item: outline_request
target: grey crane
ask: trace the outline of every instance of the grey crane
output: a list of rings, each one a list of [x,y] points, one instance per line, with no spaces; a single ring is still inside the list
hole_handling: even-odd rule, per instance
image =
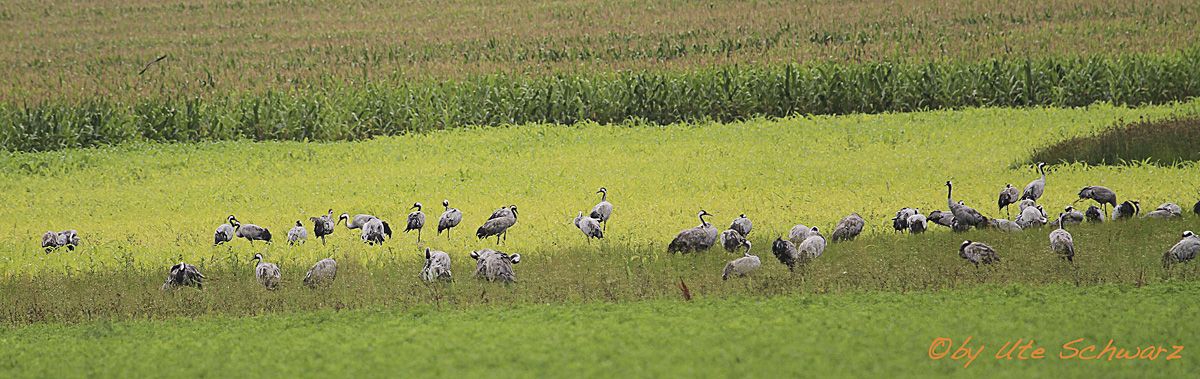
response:
[[[748,235],[752,229],[752,224],[751,220],[747,218],[745,214],[740,214],[738,218],[734,219],[731,223],[729,229],[736,231],[744,237],[748,237]]]
[[[855,239],[862,231],[866,221],[857,213],[853,213],[842,218],[836,226],[832,234],[832,238],[833,242],[851,241]]]
[[[1166,219],[1181,218],[1182,216],[1182,207],[1174,203],[1167,202],[1162,204],[1153,211],[1146,214],[1144,218]]]
[[[204,276],[195,266],[181,262],[170,268],[168,276],[161,288],[164,291],[186,286],[195,287],[202,290]]]
[[[1011,221],[1006,219],[989,219],[989,226],[998,230],[1006,232],[1014,232],[1021,231],[1022,227],[1016,222]]]
[[[975,265],[977,268],[979,264],[990,264],[996,262],[1000,262],[1000,258],[994,249],[989,245],[979,242],[974,242],[966,239],[960,246],[960,257]]]
[[[520,254],[509,255],[505,253],[488,249],[484,249],[479,251],[473,251],[470,255],[472,258],[477,260],[477,267],[474,275],[479,278],[485,279],[489,281],[500,281],[508,283],[514,282],[516,279],[513,269],[513,265],[520,263]]]
[[[722,279],[726,280],[731,276],[743,277],[759,269],[761,265],[760,257],[749,254],[752,244],[750,241],[744,241],[745,250],[742,257],[734,260],[727,263],[723,270]]]
[[[720,237],[720,241],[725,250],[732,253],[743,247],[747,241],[745,237],[738,231],[733,229],[728,229],[721,233]]]
[[[809,227],[802,224],[797,224],[789,231],[788,240],[794,244],[798,244],[804,241],[814,229]]]
[[[1112,220],[1118,220],[1132,218],[1140,214],[1140,201],[1129,201],[1127,200],[1116,206],[1113,211]]]
[[[228,218],[235,230],[235,237],[242,238],[248,240],[252,245],[254,240],[261,240],[270,243],[272,238],[270,231],[266,228],[253,224],[242,224],[232,215]]]
[[[1099,207],[1093,205],[1089,205],[1089,208],[1085,211],[1085,216],[1088,222],[1103,222],[1105,218],[1104,214]]]
[[[281,273],[279,267],[273,263],[264,262],[262,254],[255,253],[253,260],[258,261],[255,267],[255,276],[259,283],[269,290],[273,290],[276,289],[281,279]]]
[[[1027,199],[1023,199],[1018,202],[1018,216],[1026,209],[1030,207],[1035,207],[1038,205],[1035,201]]]
[[[800,258],[802,261],[806,262],[819,257],[822,255],[827,243],[826,239],[822,236],[815,226],[807,238],[801,243],[797,247]]]
[[[316,288],[320,286],[328,286],[335,280],[337,272],[337,262],[331,258],[324,258],[315,263],[306,274],[303,280],[303,284],[311,288]]]
[[[1075,254],[1075,249],[1072,236],[1064,227],[1066,218],[1060,214],[1058,221],[1058,228],[1052,231],[1049,235],[1050,246],[1051,250],[1069,262],[1073,262],[1073,258]]]
[[[1117,200],[1117,196],[1114,191],[1102,186],[1086,186],[1081,189],[1078,194],[1078,198],[1075,202],[1077,203],[1084,200],[1093,200],[1099,204],[1104,212],[1107,213],[1107,205],[1111,205],[1115,208],[1118,205]]]
[[[1196,258],[1197,254],[1200,253],[1200,237],[1189,230],[1182,233],[1182,239],[1169,249],[1163,256],[1163,265],[1168,266],[1175,263],[1189,261]]]
[[[574,224],[585,236],[590,243],[592,238],[600,239],[604,238],[603,231],[600,223],[597,219],[590,217],[584,217],[582,211],[580,211],[574,220]]]
[[[916,213],[911,215],[907,218],[907,222],[910,234],[918,234],[922,233],[927,230],[927,217],[919,213],[919,209]]]
[[[960,229],[972,226],[978,227],[987,225],[986,220],[981,214],[974,209],[959,202],[954,202],[952,195],[952,182],[947,180],[946,185],[948,189],[948,205],[955,219],[960,224]]]
[[[668,252],[678,252],[683,253],[703,251],[708,249],[715,243],[718,236],[717,229],[707,222],[703,217],[712,215],[702,209],[697,215],[701,223],[699,226],[682,230],[671,242],[668,246]]]
[[[227,223],[219,225],[216,230],[214,236],[214,246],[227,242],[232,241],[236,232],[234,227],[232,225],[233,216],[231,214],[227,219]]]
[[[426,246],[425,253],[425,262],[423,267],[420,272],[419,276],[426,282],[432,282],[436,280],[452,280],[451,263],[451,259],[447,252],[432,250]]]
[[[332,234],[334,232],[336,223],[333,218],[333,209],[329,209],[327,214],[317,217],[311,217],[309,218],[313,225],[313,233],[316,238],[320,238],[323,244],[325,244],[326,240],[325,236]]]
[[[1066,206],[1063,212],[1058,216],[1067,224],[1078,224],[1083,223],[1086,217],[1084,213],[1077,210],[1072,206]]]
[[[368,214],[358,214],[351,218],[348,213],[343,213],[338,217],[338,222],[345,222],[346,227],[349,229],[359,229],[363,227],[371,220],[376,218],[375,216]]]
[[[45,250],[48,253],[60,247],[67,247],[69,251],[73,251],[80,241],[77,230],[63,230],[65,231],[57,232],[49,231],[42,235],[42,246]]]
[[[1029,207],[1025,208],[1015,222],[1023,229],[1028,229],[1034,227],[1039,227],[1046,224],[1048,220],[1042,207],[1040,206]]]
[[[932,223],[950,228],[953,227],[954,216],[951,212],[936,210],[931,212],[927,218]]]
[[[294,227],[290,229],[287,236],[288,238],[289,245],[300,244],[304,243],[306,240],[308,235],[307,231],[304,227],[300,220],[297,220]]]
[[[444,230],[446,232],[448,240],[450,237],[450,230],[458,226],[462,219],[462,212],[456,208],[450,208],[448,198],[442,202],[445,210],[439,218],[438,227],[438,235]]]
[[[388,222],[377,218],[370,218],[361,228],[361,239],[369,245],[382,244],[385,240],[385,236],[390,239],[392,235],[392,231]]]
[[[1009,206],[1018,202],[1020,195],[1015,187],[1013,187],[1011,183],[1007,183],[1004,189],[1001,190],[999,194],[998,201],[999,210],[1007,210]],[[1011,212],[1009,208],[1008,215],[1011,217]]]
[[[1046,183],[1046,176],[1044,168],[1046,164],[1043,162],[1037,162],[1037,170],[1041,173],[1041,177],[1032,181],[1026,186],[1022,192],[1021,199],[1027,199],[1037,201],[1043,194]]]
[[[919,213],[919,211],[913,208],[905,207],[898,211],[897,210],[895,217],[891,218],[893,227],[897,232],[901,232],[905,231],[909,229],[908,218],[914,214]]]
[[[423,205],[419,202],[417,202],[409,209],[417,209],[408,215],[407,220],[407,225],[405,230],[406,234],[409,231],[414,230],[418,231],[418,244],[421,240],[421,232],[425,223],[425,215],[422,210]]]
[[[602,187],[596,192],[602,195],[601,201],[594,206],[589,216],[592,218],[597,220],[603,224],[603,230],[606,231],[607,226],[607,222],[610,218],[613,210],[613,206],[607,199],[607,188]]]
[[[502,208],[493,213],[493,217],[488,220],[478,228],[476,234],[478,239],[484,239],[492,236],[496,236],[498,245],[501,243],[501,237],[506,242],[508,229],[515,225],[518,215],[517,207],[512,205],[508,208]]]
[[[773,243],[772,248],[773,255],[782,263],[788,267],[789,271],[793,271],[796,265],[801,263],[798,247],[792,241],[783,239],[782,237],[778,237]]]

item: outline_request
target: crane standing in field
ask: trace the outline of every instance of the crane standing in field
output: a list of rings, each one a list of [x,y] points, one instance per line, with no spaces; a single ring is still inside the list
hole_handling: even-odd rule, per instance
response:
[[[507,238],[507,230],[514,226],[517,221],[518,212],[516,205],[512,205],[507,208],[502,208],[494,212],[491,218],[478,228],[476,234],[478,239],[484,239],[495,235],[497,239],[497,244],[500,244],[502,237],[505,242]]]
[[[336,277],[337,269],[337,262],[331,258],[326,258],[319,261],[307,272],[303,282],[307,287],[314,288],[321,286],[327,286],[331,284]]]
[[[998,202],[999,210],[1007,210],[1008,217],[1011,217],[1010,205],[1017,203],[1020,195],[1015,187],[1014,188],[1009,182],[1004,189],[999,193]]]
[[[748,235],[752,229],[752,224],[751,220],[747,218],[745,214],[741,214],[739,217],[733,220],[729,229],[736,231],[741,234],[742,237],[748,237]]]
[[[385,236],[390,239],[392,235],[392,231],[389,223],[377,218],[372,218],[361,227],[361,239],[369,245],[383,244]]]
[[[1114,191],[1102,186],[1086,186],[1081,189],[1078,194],[1078,198],[1075,202],[1091,199],[1101,205],[1102,214],[1107,213],[1107,206],[1110,205],[1117,208],[1117,196]]]
[[[590,217],[584,217],[582,211],[580,211],[574,221],[575,226],[584,234],[590,244],[592,238],[600,239],[604,238],[601,226],[598,220]]]
[[[602,187],[596,192],[602,194],[601,201],[594,206],[590,214],[590,217],[597,220],[603,224],[603,230],[606,231],[607,226],[607,222],[610,218],[613,211],[613,206],[607,199],[607,188]]]
[[[952,187],[953,185],[951,181],[947,181],[946,185],[948,189],[948,205],[955,220],[963,230],[971,226],[979,227],[987,225],[986,219],[976,210],[960,202],[954,202],[952,195]]]
[[[1036,201],[1041,197],[1044,191],[1046,183],[1046,175],[1044,169],[1046,164],[1043,162],[1037,162],[1037,170],[1041,173],[1041,177],[1030,182],[1024,189],[1021,196],[1021,199],[1026,199]]]
[[[1064,227],[1067,218],[1060,214],[1058,221],[1058,228],[1050,233],[1049,236],[1051,250],[1058,254],[1069,262],[1073,263],[1073,258],[1075,254],[1075,249],[1072,236]]]
[[[300,220],[297,220],[294,227],[290,229],[287,236],[289,245],[301,244],[305,242],[308,234],[306,230]]]
[[[425,282],[432,282],[436,280],[452,280],[451,263],[451,257],[445,252],[432,250],[426,246],[425,253],[425,263],[419,275]]]
[[[232,215],[230,215],[229,220],[235,230],[236,237],[247,239],[252,245],[254,240],[261,240],[270,243],[272,238],[270,231],[266,228],[253,224],[242,224]]]
[[[1168,250],[1163,257],[1163,265],[1168,266],[1175,263],[1183,262],[1192,260],[1196,258],[1197,254],[1200,254],[1200,237],[1191,231],[1184,231],[1182,235],[1182,239]]]
[[[407,220],[407,225],[405,230],[406,234],[409,231],[414,230],[418,231],[418,238],[417,242],[421,243],[421,233],[425,223],[425,215],[422,210],[422,205],[420,202],[416,202],[410,209],[417,209],[408,215]]]
[[[991,246],[983,243],[966,240],[960,246],[960,257],[975,265],[977,268],[979,264],[990,264],[996,262],[1000,262],[999,256]]]
[[[214,235],[214,246],[227,242],[231,242],[234,237],[235,233],[235,228],[231,224],[234,216],[230,215],[226,223],[218,226]]]
[[[856,213],[852,213],[839,221],[832,234],[832,240],[835,242],[850,241],[855,239],[862,231],[865,224],[865,220],[861,216]]]
[[[366,225],[369,221],[376,218],[375,216],[367,214],[358,214],[351,218],[348,213],[343,213],[338,217],[338,222],[345,222],[346,227],[349,229],[359,229]]]
[[[175,265],[170,268],[168,276],[161,289],[165,291],[185,286],[191,286],[202,290],[204,276],[195,266],[181,262]]]
[[[732,253],[744,246],[747,240],[741,233],[733,229],[728,229],[720,234],[720,241],[725,250]]]
[[[262,254],[256,254],[252,259],[258,261],[255,270],[255,276],[259,283],[269,290],[273,290],[277,288],[281,278],[281,273],[279,267],[273,263],[264,262]]]
[[[448,240],[450,237],[450,230],[458,226],[462,218],[462,212],[455,208],[450,208],[448,199],[444,199],[443,204],[445,210],[439,218],[438,227],[438,235],[445,229]]]
[[[325,236],[332,234],[334,230],[335,222],[332,217],[333,213],[333,209],[329,209],[327,214],[319,217],[310,217],[310,219],[313,223],[313,229],[314,237],[322,239],[322,244],[325,244],[326,240]]]
[[[739,277],[745,276],[759,269],[761,265],[760,257],[749,254],[752,244],[750,241],[743,241],[745,248],[742,257],[729,262],[727,264],[723,270],[722,280],[726,280],[731,276],[735,275]]]
[[[718,236],[717,229],[707,222],[703,217],[712,215],[701,209],[697,215],[702,225],[681,231],[671,242],[668,246],[668,252],[678,252],[682,253],[703,251],[708,249],[715,243]]]

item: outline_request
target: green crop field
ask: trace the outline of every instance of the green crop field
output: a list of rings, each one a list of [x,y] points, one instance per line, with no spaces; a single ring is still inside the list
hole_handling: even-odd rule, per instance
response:
[[[1200,231],[1200,161],[1200,27],[1200,2],[1175,0],[741,2],[629,1],[487,2],[214,0],[69,2],[16,0],[0,2],[0,312],[0,377],[808,377],[1043,377],[1193,377],[1200,372],[1200,328],[1194,327],[1200,271],[1197,261],[1164,265],[1163,256],[1187,230]],[[894,231],[890,219],[902,207],[947,211],[946,181],[954,181],[954,198],[993,218],[1016,219],[995,202],[1005,183],[1021,188],[1038,176],[1036,162],[1049,163],[1042,205],[1052,221],[1085,185],[1102,185],[1141,205],[1143,214],[1168,201],[1183,206],[1183,216],[1169,221],[1143,218],[1068,226],[1078,253],[1067,263],[1049,249],[1050,226],[1008,233],[988,228],[957,232],[935,225],[919,236]],[[701,209],[721,231],[742,213],[754,221],[751,251],[763,265],[747,277],[722,278],[723,267],[742,252],[669,253],[666,246],[681,230],[696,226]],[[791,271],[772,254],[772,242],[798,224],[818,227],[828,239],[838,221],[853,212],[867,221],[857,240],[829,244],[821,256]],[[333,209],[335,215],[368,213],[389,221],[395,234],[381,246],[370,246],[341,224],[325,243],[286,244],[288,228]],[[486,248],[522,255],[512,284],[475,279],[471,252]],[[230,216],[271,229],[275,243],[235,241],[213,246],[213,231]],[[602,240],[588,240],[571,221],[598,202],[602,186],[616,208]],[[505,242],[474,237],[493,210],[510,205],[520,210]],[[451,256],[453,280],[428,284],[418,277],[426,248],[445,251]],[[206,277],[203,288],[160,289],[171,265],[193,263]],[[302,285],[306,270],[323,257],[338,260],[337,279],[316,290]],[[964,239],[994,246],[1001,262],[976,267],[958,256]],[[44,232],[78,229],[81,245],[47,252],[39,245]],[[281,269],[280,288],[268,291],[255,278],[256,253]],[[435,232],[443,198],[465,215],[450,235]],[[406,216],[419,201],[428,219],[421,238],[403,231]],[[1016,349],[1005,359],[1004,344],[1016,341],[1046,350],[1036,359]],[[977,359],[955,359],[969,347]],[[1104,356],[1106,344],[1125,350]]]

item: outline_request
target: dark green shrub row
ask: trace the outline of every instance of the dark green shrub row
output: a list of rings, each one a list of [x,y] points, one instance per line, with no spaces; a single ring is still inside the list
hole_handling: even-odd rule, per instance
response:
[[[44,103],[35,105],[0,104],[0,148],[12,151],[35,151],[110,144],[133,140],[170,141],[197,141],[239,139],[268,140],[350,140],[472,125],[637,121],[661,124],[707,120],[730,121],[766,116],[895,112],[979,106],[1080,106],[1100,102],[1135,105],[1183,100],[1200,94],[1200,48],[1170,54],[1006,60],[972,63],[921,63],[884,62],[849,65],[822,63],[760,67],[723,67],[681,72],[647,71],[535,77],[492,75],[453,81],[416,81],[398,85],[360,85],[352,87],[300,89],[278,92],[150,98],[131,104],[101,98],[80,102]]]

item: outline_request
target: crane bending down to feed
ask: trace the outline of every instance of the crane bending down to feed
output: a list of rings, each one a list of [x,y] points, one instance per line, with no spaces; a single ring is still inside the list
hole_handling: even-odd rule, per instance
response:
[[[715,244],[718,234],[717,229],[707,222],[704,217],[712,215],[701,209],[697,215],[701,223],[699,226],[682,230],[671,242],[668,246],[668,252],[678,252],[683,253],[705,251]]]

